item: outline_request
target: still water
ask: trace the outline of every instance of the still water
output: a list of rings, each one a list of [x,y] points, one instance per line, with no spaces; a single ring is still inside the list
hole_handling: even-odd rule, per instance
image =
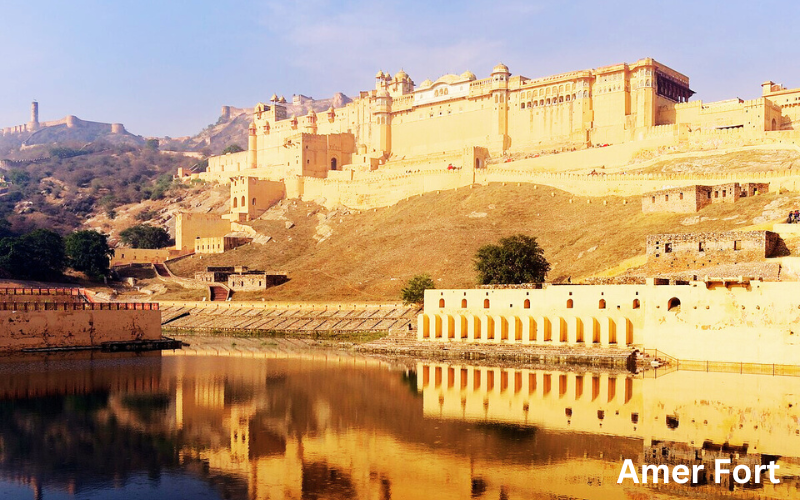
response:
[[[605,371],[561,371],[438,363],[394,363],[321,351],[303,354],[267,351],[246,357],[160,354],[56,356],[8,359],[0,363],[0,499],[147,499],[216,498],[247,499],[555,499],[738,498],[800,498],[800,377],[674,371],[657,376]],[[616,484],[624,459],[653,464],[708,464],[721,457],[749,466],[776,459],[780,484],[736,484],[701,478],[698,484]]]

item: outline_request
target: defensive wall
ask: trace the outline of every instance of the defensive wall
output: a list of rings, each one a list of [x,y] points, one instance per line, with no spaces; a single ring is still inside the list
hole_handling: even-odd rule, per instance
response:
[[[800,316],[800,282],[764,282],[747,279],[709,279],[670,286],[652,278],[644,285],[543,285],[539,288],[521,289],[426,290],[424,311],[418,318],[418,339],[423,341],[566,346],[593,348],[621,347],[656,349],[678,359],[728,362],[797,364],[800,357],[800,333],[795,333]]]
[[[769,183],[747,183],[741,184],[736,182],[712,186],[696,185],[665,189],[643,194],[642,199],[642,213],[672,212],[677,213],[695,213],[709,204],[722,203],[734,203],[741,198],[767,193],[769,189]]]
[[[183,212],[178,214],[176,218],[175,235],[175,249],[184,252],[190,252],[194,250],[195,244],[195,240],[199,238],[218,237],[222,237],[231,232],[231,221],[223,218],[220,214],[206,213],[191,213]]]
[[[154,249],[115,248],[111,260],[111,266],[116,266],[137,263],[153,264],[158,263],[162,263],[168,260],[185,254],[186,252],[172,248]]]
[[[107,342],[126,342],[155,341],[161,339],[161,316],[158,303],[92,303],[81,289],[41,289],[5,288],[0,295],[0,350],[17,350],[43,348],[98,347]],[[21,301],[21,297],[28,299]]]

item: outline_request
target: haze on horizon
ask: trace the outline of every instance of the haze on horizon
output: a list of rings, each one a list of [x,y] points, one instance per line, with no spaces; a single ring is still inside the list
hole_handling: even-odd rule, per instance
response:
[[[695,99],[711,100],[758,97],[762,81],[771,80],[791,88],[800,87],[800,67],[796,62],[798,42],[795,26],[800,16],[800,3],[789,1],[746,2],[742,0],[698,2],[617,1],[595,2],[579,0],[563,3],[511,0],[501,2],[467,1],[454,5],[418,1],[386,2],[309,0],[301,1],[174,2],[77,0],[73,2],[34,0],[24,3],[4,2],[0,47],[4,70],[0,85],[0,128],[28,122],[30,100],[39,100],[41,122],[73,114],[85,120],[123,123],[131,133],[147,136],[191,136],[218,119],[220,105],[250,107],[276,93],[290,99],[293,93],[324,99],[339,91],[351,96],[371,88],[378,69],[394,73],[403,68],[417,84],[428,78],[471,70],[480,78],[487,77],[495,63],[505,62],[513,73],[532,78],[651,57],[689,76]]]

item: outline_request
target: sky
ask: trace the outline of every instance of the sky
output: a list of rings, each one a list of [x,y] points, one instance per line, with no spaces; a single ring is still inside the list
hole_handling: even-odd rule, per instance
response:
[[[508,65],[512,74],[535,78],[651,57],[688,76],[696,99],[707,101],[759,97],[761,83],[770,79],[789,88],[800,87],[800,30],[800,3],[795,0],[659,1],[576,0],[547,2],[510,0],[445,2],[441,1],[309,0],[298,1],[152,0],[0,0],[0,128],[28,122],[33,98],[39,101],[40,121],[59,119],[71,113],[85,120],[122,123],[136,135],[177,137],[195,134],[219,117],[221,105],[251,107],[276,93],[290,99],[293,93],[323,99],[339,91],[351,96],[374,87],[374,75],[379,70],[394,73],[403,68],[415,82],[469,70],[484,79],[499,61]]]

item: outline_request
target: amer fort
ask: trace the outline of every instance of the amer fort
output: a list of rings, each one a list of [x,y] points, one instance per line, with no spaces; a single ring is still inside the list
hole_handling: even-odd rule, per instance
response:
[[[206,172],[179,171],[177,176],[230,186],[230,205],[227,215],[184,213],[177,215],[175,249],[117,251],[117,262],[156,261],[188,253],[223,253],[242,244],[243,223],[254,220],[281,200],[300,200],[364,210],[390,206],[418,195],[493,183],[527,183],[543,189],[556,188],[576,196],[620,196],[634,198],[644,213],[697,213],[709,204],[734,202],[761,194],[798,191],[796,170],[737,171],[700,174],[627,172],[633,162],[647,161],[663,152],[714,151],[736,148],[798,149],[800,145],[800,88],[788,89],[771,81],[763,82],[758,99],[711,102],[693,101],[689,77],[651,58],[538,78],[515,75],[501,63],[484,79],[468,71],[416,84],[406,72],[376,73],[374,89],[364,91],[342,107],[288,116],[283,99],[273,95],[269,104],[258,103],[252,111],[247,150],[210,157]],[[800,365],[800,282],[775,280],[763,275],[661,276],[674,270],[768,258],[777,254],[782,235],[794,234],[796,225],[776,224],[773,230],[651,235],[646,245],[650,277],[623,281],[610,279],[581,284],[553,283],[514,287],[492,286],[467,290],[428,290],[417,321],[408,321],[408,311],[376,317],[370,328],[388,324],[414,330],[419,343],[443,349],[457,345],[508,349],[565,348],[597,353],[617,351],[655,352],[660,359],[732,363]],[[208,308],[219,308],[213,301],[199,305],[164,304],[170,317],[210,317]],[[314,305],[300,306],[304,332],[330,326],[331,314],[314,323]],[[227,291],[246,282],[257,288],[271,279],[266,274],[230,276]],[[266,330],[274,326],[268,304],[254,304]],[[229,302],[223,306],[237,311],[247,306]],[[789,257],[781,265],[794,266]],[[224,289],[219,298],[231,297]]]

